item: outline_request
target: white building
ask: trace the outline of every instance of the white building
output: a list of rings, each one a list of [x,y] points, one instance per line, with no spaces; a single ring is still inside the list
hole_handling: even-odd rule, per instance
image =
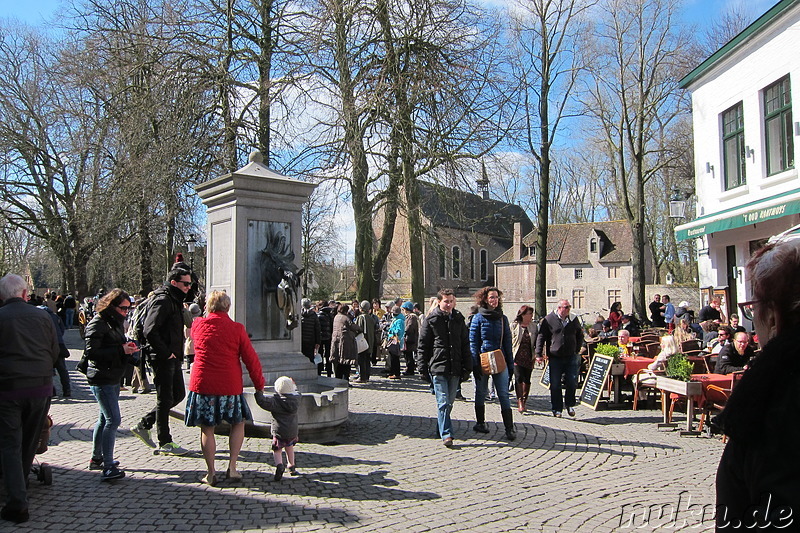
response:
[[[800,223],[800,183],[796,163],[800,124],[792,115],[793,107],[800,107],[797,86],[800,78],[800,0],[782,0],[696,68],[682,80],[681,85],[692,92],[697,208],[697,219],[675,228],[678,240],[697,238],[700,284],[705,298],[713,292],[724,295],[728,312],[737,312],[737,304],[750,299],[750,285],[744,272],[744,266],[752,253],[763,245],[769,237]]]

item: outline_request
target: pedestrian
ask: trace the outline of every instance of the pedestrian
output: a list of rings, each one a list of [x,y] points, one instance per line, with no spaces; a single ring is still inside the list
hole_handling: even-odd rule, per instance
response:
[[[550,313],[540,322],[535,351],[537,361],[547,360],[549,369],[551,406],[553,415],[560,418],[565,405],[570,418],[575,416],[577,377],[580,359],[579,352],[584,340],[583,331],[579,318],[570,312],[571,306],[568,300],[563,299],[558,301],[558,307]],[[562,379],[565,387],[566,392],[562,393]]]
[[[99,406],[99,413],[93,434],[93,451],[89,466],[89,470],[102,470],[101,481],[123,478],[126,473],[118,468],[119,462],[114,460],[114,453],[117,429],[121,422],[121,416],[119,402],[121,380],[129,363],[134,363],[132,355],[139,351],[135,343],[126,338],[124,324],[131,307],[128,294],[121,289],[115,288],[108,292],[96,303],[95,314],[86,327],[86,340],[85,357],[89,361],[86,373],[88,384]]]
[[[404,346],[402,351],[406,364],[406,368],[403,374],[405,376],[414,376],[416,368],[415,361],[415,353],[417,346],[419,335],[419,319],[417,315],[414,311],[414,304],[410,301],[406,301],[401,306],[401,311],[404,316]]]
[[[332,331],[333,318],[331,314],[331,309],[326,300],[318,301],[317,308],[317,315],[320,325],[320,342],[319,353],[323,359],[317,366],[318,375],[322,375],[323,371],[326,373],[327,377],[331,377],[332,369],[330,361],[330,354]]]
[[[517,397],[518,409],[520,413],[526,412],[526,404],[531,385],[531,378],[534,362],[535,343],[538,331],[537,326],[532,320],[534,309],[527,305],[522,305],[519,310],[511,326],[512,346],[514,361],[514,367],[515,389]]]
[[[652,301],[649,305],[651,323],[653,327],[666,327],[664,315],[665,307],[661,300],[661,295],[655,294]]]
[[[473,429],[481,433],[490,433],[485,421],[485,403],[490,375],[483,372],[481,366],[481,354],[497,350],[501,350],[507,367],[491,376],[501,408],[501,414],[505,428],[505,435],[508,440],[514,440],[516,436],[509,396],[509,377],[513,364],[512,343],[510,327],[502,309],[502,293],[497,287],[485,287],[475,292],[475,300],[478,310],[471,323],[469,337],[473,362],[473,373],[475,380],[475,407],[476,423]]]
[[[331,361],[335,366],[335,377],[338,379],[349,380],[352,365],[357,363],[358,356],[355,337],[361,330],[358,326],[353,323],[349,316],[350,307],[346,304],[340,304],[333,322],[331,348]]]
[[[242,476],[237,469],[237,461],[244,437],[244,421],[253,418],[243,394],[241,363],[244,363],[256,391],[263,390],[265,383],[259,358],[251,343],[245,327],[228,316],[232,301],[224,291],[211,291],[206,304],[206,316],[198,318],[192,323],[191,336],[194,341],[195,360],[192,366],[185,413],[185,425],[201,427],[201,448],[208,472],[199,479],[201,483],[215,486],[217,482],[215,463],[216,449],[215,428],[224,422],[229,423],[229,462],[225,477],[232,481],[240,481]]]
[[[387,331],[387,343],[389,374],[388,379],[401,380],[400,371],[400,357],[405,337],[405,317],[401,311],[401,307],[396,305],[392,309],[391,315],[392,317],[390,325]]]
[[[797,531],[797,513],[800,508],[800,463],[794,459],[800,436],[800,415],[797,392],[800,388],[800,346],[798,342],[800,323],[800,240],[770,242],[755,253],[746,266],[746,278],[751,285],[750,301],[740,303],[745,318],[753,322],[761,347],[761,353],[752,363],[732,392],[722,413],[712,421],[729,439],[723,450],[716,477],[716,531],[730,531],[743,529],[784,530]]]
[[[301,353],[309,359],[312,364],[314,364],[315,355],[320,347],[321,341],[321,332],[320,321],[314,309],[312,309],[311,302],[308,298],[303,298],[301,302],[302,311],[301,312]]]
[[[76,312],[77,305],[77,301],[75,297],[70,293],[64,299],[63,305],[65,313],[65,329],[70,330],[74,325],[74,320]]]
[[[453,446],[453,435],[451,417],[452,406],[456,398],[460,381],[468,379],[472,369],[472,358],[469,346],[469,336],[464,317],[455,307],[456,299],[452,289],[442,289],[436,294],[439,305],[424,318],[420,327],[418,347],[416,354],[418,367],[423,379],[432,384],[437,406],[437,422],[440,439],[447,448]]]
[[[191,332],[192,324],[201,316],[202,312],[200,306],[196,303],[191,303],[188,307],[191,323],[188,325],[184,324],[184,355],[186,363],[186,369],[191,371],[191,367],[194,361],[195,352],[194,341]]]
[[[273,419],[271,426],[273,455],[276,469],[274,476],[274,481],[280,481],[286,468],[282,458],[285,450],[289,473],[293,476],[297,475],[294,448],[299,438],[298,411],[300,400],[300,395],[293,380],[286,376],[281,376],[274,383],[275,394],[271,396],[264,396],[263,391],[257,391],[255,398],[259,407],[270,412]]]
[[[185,386],[181,367],[182,363],[184,334],[183,330],[184,324],[183,301],[192,284],[192,278],[188,271],[180,269],[171,270],[164,286],[154,291],[153,300],[144,320],[143,330],[147,343],[147,356],[153,372],[157,398],[155,408],[145,415],[136,426],[131,427],[131,432],[152,448],[158,448],[159,453],[174,455],[185,455],[190,452],[174,442],[170,433],[169,422],[170,411],[185,398]],[[157,429],[158,445],[152,440],[150,432],[154,425]]]
[[[1,519],[21,524],[29,519],[27,480],[32,464],[53,391],[53,371],[59,356],[59,349],[56,331],[52,321],[46,312],[26,303],[28,292],[28,285],[20,275],[8,274],[0,279],[0,299],[4,303],[0,310],[0,461],[5,489],[6,503],[0,512]]]
[[[372,312],[372,306],[368,300],[360,302],[361,312],[355,319],[355,323],[361,330],[367,342],[368,346],[367,350],[358,353],[359,383],[367,383],[371,376],[371,369],[373,349],[377,343],[376,334],[376,323],[375,318]]]

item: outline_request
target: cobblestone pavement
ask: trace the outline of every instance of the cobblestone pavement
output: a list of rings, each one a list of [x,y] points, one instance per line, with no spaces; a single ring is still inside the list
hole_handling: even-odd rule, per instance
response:
[[[534,384],[527,415],[514,414],[519,436],[513,443],[505,442],[498,403],[487,403],[488,435],[473,433],[473,403],[458,401],[453,410],[456,445],[447,450],[436,437],[435,402],[423,381],[410,377],[394,383],[380,377],[350,390],[350,418],[334,445],[300,443],[297,448],[298,477],[285,476],[281,482],[273,481],[273,461],[268,439],[246,438],[238,467],[245,477],[239,485],[224,481],[212,488],[196,482],[205,470],[202,457],[157,457],[126,429],[154,405],[155,395],[122,394],[123,424],[117,439],[116,455],[128,477],[101,484],[99,471],[88,471],[92,430],[98,409],[82,375],[73,370],[80,353],[77,331],[68,334],[72,355],[68,362],[75,389],[71,399],[54,399],[50,412],[54,420],[50,449],[36,458],[53,466],[53,484],[46,487],[32,478],[30,494],[31,520],[15,529],[0,521],[0,531],[277,531],[487,531],[614,531],[639,529],[645,531],[705,531],[713,529],[714,476],[723,445],[716,439],[679,436],[677,432],[656,429],[659,411],[596,411],[580,406],[575,420],[550,417],[547,391]],[[199,450],[199,430],[174,419],[171,425],[176,443]],[[218,436],[218,470],[226,470],[227,437]],[[464,392],[470,398],[471,383]]]

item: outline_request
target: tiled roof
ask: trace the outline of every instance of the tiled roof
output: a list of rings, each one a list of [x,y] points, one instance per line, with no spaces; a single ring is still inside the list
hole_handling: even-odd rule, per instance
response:
[[[600,262],[631,262],[633,250],[633,235],[627,220],[569,224],[554,224],[549,227],[548,238],[547,261],[552,261],[564,264],[589,264],[589,240],[592,235],[596,235],[599,240],[601,254],[599,258]],[[523,251],[522,260],[534,261],[527,253],[527,249],[535,244],[537,232],[533,231],[523,237]],[[513,249],[508,249],[496,259],[494,263],[507,263],[513,261]]]
[[[520,206],[490,199],[486,200],[476,194],[425,182],[419,182],[421,211],[434,227],[444,227],[484,234],[496,237],[503,241],[510,242],[513,238],[513,227],[515,222],[521,222],[524,233],[532,231],[533,225],[526,213]]]

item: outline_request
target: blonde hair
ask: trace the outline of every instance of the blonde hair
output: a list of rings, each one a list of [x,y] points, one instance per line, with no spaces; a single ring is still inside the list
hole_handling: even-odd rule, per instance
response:
[[[225,291],[212,291],[207,299],[206,310],[208,313],[219,312],[228,312],[231,306],[231,300]]]
[[[667,357],[669,357],[679,352],[680,350],[677,339],[671,335],[666,335],[661,337],[660,345],[661,347],[661,353]]]

